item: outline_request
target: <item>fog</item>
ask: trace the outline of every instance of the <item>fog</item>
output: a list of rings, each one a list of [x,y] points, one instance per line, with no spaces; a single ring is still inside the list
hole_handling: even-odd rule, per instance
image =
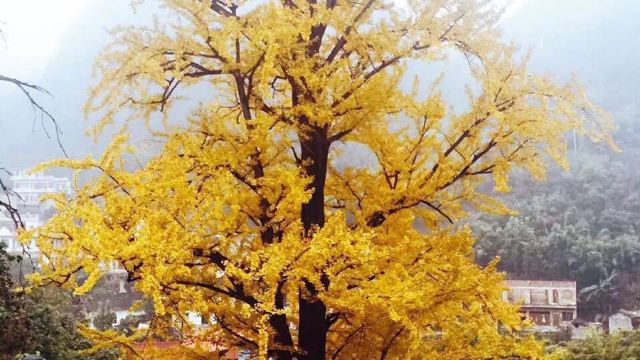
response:
[[[91,123],[84,118],[83,107],[92,79],[92,69],[94,61],[101,49],[110,42],[109,31],[119,26],[148,23],[152,17],[142,9],[134,10],[128,1],[91,0],[83,1],[63,1],[70,9],[77,8],[74,16],[67,16],[68,23],[40,27],[32,21],[27,3],[37,6],[46,2],[38,0],[26,1],[12,12],[15,17],[4,19],[2,7],[10,7],[9,3],[15,0],[1,0],[0,5],[0,18],[5,24],[5,46],[0,52],[0,73],[6,76],[15,77],[23,81],[41,86],[52,95],[35,94],[37,99],[56,119],[62,131],[61,140],[70,157],[80,157],[90,153],[98,154],[104,144],[97,143],[85,134]],[[0,149],[2,153],[2,166],[7,168],[30,167],[44,160],[65,156],[56,141],[51,123],[46,121],[42,124],[39,112],[35,113],[22,93],[12,84],[0,84],[0,131],[3,139]],[[41,48],[39,39],[45,39],[54,43]],[[13,35],[20,40],[35,40],[28,44],[12,41]],[[28,21],[28,26],[12,26],[12,22]],[[59,35],[54,32],[63,29]],[[29,34],[19,33],[26,30]]]
[[[502,20],[503,38],[532,50],[532,68],[537,72],[549,73],[562,80],[574,73],[586,87],[593,100],[612,114],[619,123],[633,122],[640,111],[638,107],[640,77],[640,21],[640,7],[635,0],[606,1],[602,0],[515,1]],[[75,1],[64,1],[66,15],[46,18],[46,26],[38,26],[38,16],[31,16],[31,8],[44,5],[46,1],[30,0],[19,6],[12,6],[15,0],[1,0],[0,5],[0,18],[5,24],[5,45],[0,48],[0,74],[18,77],[22,80],[40,85],[49,91],[53,96],[40,95],[38,98],[57,119],[62,129],[62,142],[71,157],[84,156],[87,152],[98,153],[102,145],[85,136],[85,132],[91,124],[85,120],[82,111],[88,88],[92,81],[92,65],[99,52],[109,41],[108,30],[121,25],[148,23],[151,17],[144,7],[133,9],[128,0],[112,1],[107,0]],[[63,155],[54,139],[49,139],[24,96],[14,86],[3,84],[0,88],[0,123],[2,163],[5,167],[28,167],[44,160]],[[47,39],[44,43],[37,39]]]

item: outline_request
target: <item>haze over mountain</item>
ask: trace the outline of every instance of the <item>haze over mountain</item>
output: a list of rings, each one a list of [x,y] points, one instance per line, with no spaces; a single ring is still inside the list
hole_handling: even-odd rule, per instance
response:
[[[640,113],[640,66],[640,4],[634,0],[605,1],[601,0],[538,0],[534,1],[517,1],[502,21],[504,38],[522,45],[523,49],[532,48],[532,68],[538,72],[549,72],[564,80],[574,73],[585,84],[594,101],[613,114],[617,121],[624,123],[633,122]],[[81,157],[90,152],[97,156],[104,143],[95,143],[84,134],[90,124],[84,118],[82,108],[91,80],[92,64],[98,53],[109,41],[108,29],[121,25],[147,23],[152,18],[143,6],[134,12],[128,0],[94,0],[82,2],[67,0],[68,5],[77,7],[75,16],[66,18],[70,23],[65,26],[57,44],[48,44],[42,47],[51,53],[35,59],[30,58],[27,64],[14,60],[7,62],[6,57],[14,52],[0,47],[0,74],[19,77],[23,80],[40,85],[52,93],[53,97],[39,96],[43,103],[57,118],[63,130],[62,141],[71,157]],[[34,113],[22,95],[13,87],[2,85],[0,91],[0,133],[2,137],[0,144],[0,163],[6,167],[29,167],[43,160],[63,156],[54,139],[48,139],[40,125],[40,117],[34,123]],[[11,18],[4,18],[2,2],[15,0],[2,0],[0,4],[0,18],[10,30],[13,22],[26,21],[31,18],[28,13],[18,16],[13,12]],[[464,75],[448,79],[444,88],[445,93],[454,87],[461,88]],[[34,38],[53,30],[45,26],[41,28],[35,25],[18,27],[35,33]],[[8,40],[6,46],[30,46],[29,54],[37,57],[39,44],[16,44]],[[35,5],[44,2],[40,0],[29,0]],[[10,31],[6,35],[10,39],[12,35]]]

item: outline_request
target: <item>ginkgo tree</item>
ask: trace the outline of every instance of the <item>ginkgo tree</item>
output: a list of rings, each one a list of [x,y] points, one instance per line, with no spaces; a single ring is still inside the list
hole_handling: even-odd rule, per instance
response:
[[[235,1],[161,0],[163,14],[152,26],[122,28],[97,60],[98,83],[91,90],[86,112],[101,117],[94,131],[98,136],[106,126],[121,129],[100,158],[52,161],[42,167],[65,166],[80,174],[88,170],[92,180],[77,186],[75,196],[52,195],[58,213],[42,227],[22,234],[24,241],[35,238],[45,257],[42,272],[32,278],[35,284],[57,283],[73,287],[78,295],[88,291],[106,271],[105,264],[118,263],[138,290],[154,302],[156,317],[148,329],[127,339],[114,333],[85,330],[99,346],[118,345],[129,357],[221,357],[232,349],[243,349],[260,358],[289,359],[437,359],[538,358],[542,346],[520,333],[523,325],[515,307],[501,301],[503,275],[495,271],[495,262],[483,268],[474,263],[470,230],[456,225],[472,209],[496,213],[510,213],[506,207],[478,187],[492,178],[498,191],[509,191],[508,174],[515,167],[527,169],[536,179],[544,179],[547,158],[565,166],[565,132],[574,129],[599,141],[609,141],[609,123],[574,82],[562,85],[527,71],[527,61],[513,45],[502,43],[496,26],[501,10],[486,0],[411,0],[401,6],[392,1],[297,0]],[[426,87],[430,64],[454,56],[465,56],[471,76],[466,109],[458,110],[445,102],[436,82]],[[131,140],[128,123],[145,119],[162,149],[136,168],[132,165],[138,149]],[[184,345],[159,353],[132,344],[166,334],[171,329],[180,330]],[[189,311],[210,319],[207,327],[190,328],[183,320]],[[191,106],[188,119],[171,120],[172,108]],[[155,113],[166,113],[164,125],[154,125]],[[183,99],[190,93],[206,100],[198,104]],[[413,87],[407,85],[408,71],[418,72]]]

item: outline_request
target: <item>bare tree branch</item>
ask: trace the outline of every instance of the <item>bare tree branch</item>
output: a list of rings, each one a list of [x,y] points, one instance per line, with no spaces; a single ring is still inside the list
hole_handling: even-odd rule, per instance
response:
[[[55,117],[36,101],[32,94],[32,91],[40,92],[51,95],[48,91],[40,86],[21,81],[20,80],[2,75],[0,75],[0,82],[5,82],[10,83],[18,87],[28,99],[34,111],[34,116],[40,112],[42,125],[44,131],[48,138],[51,138],[44,124],[44,118],[49,119],[54,126],[56,139],[57,142],[64,155],[68,158],[68,155],[61,141],[62,131]]]

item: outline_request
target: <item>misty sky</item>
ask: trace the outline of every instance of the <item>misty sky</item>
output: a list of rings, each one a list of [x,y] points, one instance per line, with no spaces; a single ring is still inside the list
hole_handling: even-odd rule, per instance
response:
[[[51,92],[53,97],[42,96],[38,97],[58,119],[64,131],[62,141],[72,157],[83,157],[88,152],[98,153],[100,147],[83,134],[89,125],[83,118],[82,108],[91,79],[91,66],[99,50],[109,42],[107,30],[119,25],[149,22],[149,13],[141,9],[134,13],[128,0],[0,0],[0,19],[6,40],[0,44],[0,74],[18,77],[25,81],[39,84]],[[635,121],[640,111],[640,0],[518,0],[503,20],[503,37],[533,50],[532,67],[533,71],[550,73],[559,79],[566,79],[574,72],[585,85],[594,101],[610,112],[621,122]],[[0,164],[7,167],[29,167],[42,160],[63,156],[55,142],[48,139],[42,130],[38,118],[34,131],[32,127],[34,116],[29,105],[16,89],[6,85],[0,85]]]

